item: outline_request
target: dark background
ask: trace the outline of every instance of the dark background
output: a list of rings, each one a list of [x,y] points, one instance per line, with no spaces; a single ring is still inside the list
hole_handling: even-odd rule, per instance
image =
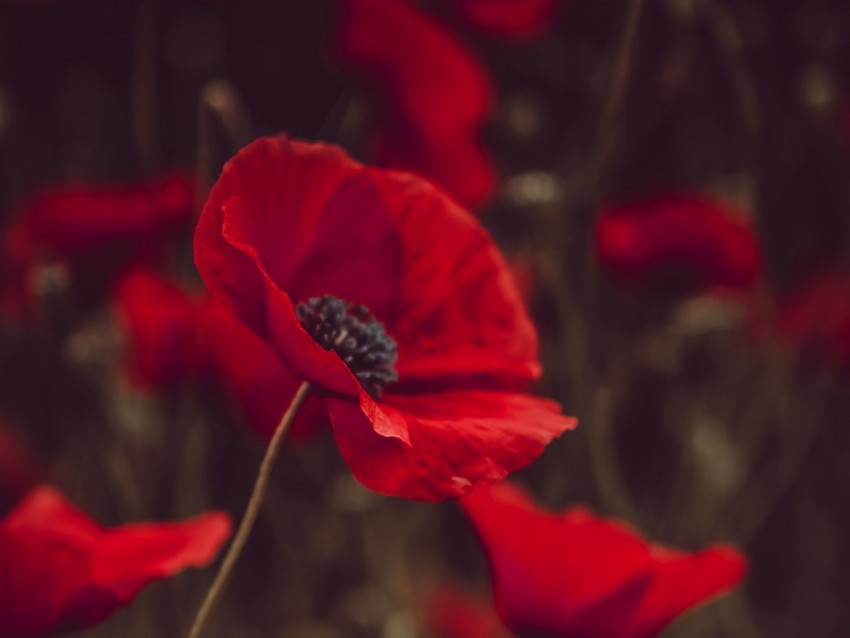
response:
[[[655,540],[694,549],[719,540],[739,543],[751,560],[749,579],[740,592],[691,615],[670,629],[668,636],[840,636],[850,634],[850,558],[846,541],[850,527],[850,394],[845,373],[770,340],[753,339],[752,325],[787,291],[823,264],[847,265],[850,176],[850,2],[675,0],[639,3],[634,43],[623,48],[623,33],[634,5],[621,0],[574,1],[565,6],[546,35],[527,43],[508,43],[470,28],[448,2],[422,3],[463,38],[489,68],[499,97],[484,135],[500,170],[500,190],[481,215],[509,256],[528,259],[536,278],[531,305],[541,331],[547,374],[540,389],[581,419],[581,429],[557,441],[520,478],[549,506],[580,502],[630,521]],[[4,2],[0,9],[0,223],[10,222],[20,198],[52,182],[130,180],[167,166],[195,166],[213,176],[221,162],[253,135],[285,130],[298,137],[336,141],[362,156],[364,130],[379,110],[359,79],[339,72],[328,52],[336,8],[327,2],[135,2],[59,0],[52,2]],[[378,497],[358,487],[339,458],[329,435],[288,450],[277,472],[281,487],[262,516],[211,636],[238,625],[243,636],[419,636],[417,617],[430,588],[443,579],[464,578],[488,587],[483,559],[465,522],[452,505],[429,506]],[[2,335],[0,409],[26,426],[56,481],[84,509],[110,525],[131,518],[173,518],[211,507],[241,511],[261,452],[260,441],[243,431],[220,393],[201,382],[154,398],[114,385],[108,371],[69,359],[65,339],[89,327],[103,306],[87,301],[56,340],[35,331]],[[622,288],[601,273],[592,256],[590,228],[599,201],[683,185],[722,195],[751,212],[765,256],[761,290],[743,305],[715,298],[648,294]],[[200,599],[209,571],[153,586],[130,608],[81,636],[179,636]],[[218,123],[199,125],[202,93],[216,80],[228,81],[228,95],[245,109],[235,136]],[[139,88],[137,26],[148,19],[155,81]],[[153,150],[139,149],[134,137],[140,98],[154,107]],[[527,183],[542,177],[552,188],[546,197],[529,197]],[[622,58],[629,60],[626,81],[612,88],[613,69]],[[111,464],[127,468],[123,482],[100,473]],[[199,134],[212,148],[198,160]],[[607,127],[600,121],[618,91]]]

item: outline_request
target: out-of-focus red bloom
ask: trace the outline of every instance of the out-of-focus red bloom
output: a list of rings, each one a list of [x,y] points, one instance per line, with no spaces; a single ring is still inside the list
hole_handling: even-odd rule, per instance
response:
[[[199,326],[199,304],[188,296],[180,287],[150,269],[138,268],[129,272],[117,281],[114,292],[114,307],[125,334],[128,360],[126,370],[129,378],[143,388],[155,390],[200,373],[204,367],[204,358],[201,350]]]
[[[190,229],[195,213],[194,181],[186,174],[174,173],[144,182],[125,185],[93,186],[72,185],[45,190],[23,204],[4,238],[5,275],[8,286],[25,291],[32,283],[33,271],[45,263],[61,262],[67,266],[76,284],[84,288],[101,289],[128,266],[158,253],[165,238],[182,229]]]
[[[339,35],[338,48],[344,64],[362,72],[389,97],[389,123],[378,138],[382,162],[390,166],[408,169],[435,181],[465,205],[474,206],[489,198],[495,187],[495,174],[491,162],[480,141],[481,127],[491,108],[493,92],[485,69],[459,41],[443,27],[404,0],[344,0],[343,26]]]
[[[539,374],[535,330],[524,310],[504,262],[487,234],[468,213],[425,181],[408,174],[365,167],[347,157],[339,147],[300,142],[282,136],[255,141],[227,163],[203,210],[195,237],[195,263],[216,300],[275,348],[282,362],[295,376],[319,387],[341,452],[359,481],[379,492],[424,500],[439,500],[466,493],[476,482],[499,479],[532,461],[552,438],[575,425],[575,419],[562,416],[556,403],[525,394],[523,390]]]
[[[801,350],[817,354],[839,367],[850,367],[850,273],[837,268],[829,268],[818,272],[807,278],[779,302],[776,317],[776,326],[780,339]]]
[[[123,525],[113,529],[105,529],[71,506],[58,491],[48,486],[42,486],[30,492],[0,524],[0,634],[8,638],[21,638],[82,628],[103,620],[122,605],[128,604],[139,590],[152,581],[172,576],[191,566],[203,566],[211,562],[230,532],[230,520],[224,513],[208,513],[181,523]]]
[[[596,228],[596,245],[598,258],[604,267],[623,282],[647,289],[697,292],[714,286],[737,290],[749,289],[756,282],[760,267],[760,253],[756,237],[750,224],[730,204],[702,195],[682,192],[658,194],[609,206],[601,211]]]
[[[503,37],[515,39],[526,39],[540,34],[552,20],[555,14],[565,3],[561,0],[455,0],[466,19],[475,26]]]
[[[442,587],[432,598],[425,612],[425,622],[430,634],[440,638],[510,638],[511,635],[498,616],[491,602],[480,597],[457,585]]]
[[[24,493],[44,480],[43,470],[25,441],[18,437],[11,426],[0,418],[0,513],[4,512],[21,497]]]
[[[718,546],[693,554],[649,544],[624,525],[597,518],[584,508],[574,507],[558,515],[542,511],[517,487],[505,483],[480,487],[460,501],[483,542],[491,566],[495,601],[500,616],[511,630],[548,632],[560,636],[580,636],[606,638],[648,638],[657,634],[671,621],[689,608],[738,584],[744,578],[746,560],[733,548]]]
[[[201,319],[205,347],[209,352],[210,363],[214,371],[231,390],[246,416],[249,424],[260,434],[268,438],[272,436],[300,382],[294,374],[284,366],[274,348],[226,311],[220,304],[211,299],[202,306]],[[320,399],[312,394],[307,399],[293,422],[288,437],[295,438],[311,433],[319,426],[327,422],[327,417]]]

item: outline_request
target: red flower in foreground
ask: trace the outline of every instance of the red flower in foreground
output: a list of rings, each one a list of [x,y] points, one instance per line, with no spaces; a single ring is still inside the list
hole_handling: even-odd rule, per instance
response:
[[[146,389],[157,389],[200,372],[204,364],[200,347],[198,326],[199,316],[198,304],[177,286],[151,270],[135,269],[120,279],[115,286],[115,311],[125,330],[128,353],[127,372],[130,379]]]
[[[551,21],[555,13],[565,4],[560,0],[454,0],[467,20],[472,24],[482,29],[507,38],[525,39],[540,34]]]
[[[0,524],[0,635],[10,638],[21,638],[86,627],[106,618],[122,605],[128,604],[139,590],[152,581],[172,576],[190,566],[203,566],[211,562],[230,532],[230,520],[224,513],[208,513],[183,523],[125,525],[108,531],[74,508],[52,487],[43,486],[30,492]]]
[[[343,62],[364,72],[374,84],[387,93],[390,101],[390,125],[380,136],[380,152],[384,163],[419,173],[439,184],[465,205],[477,205],[489,198],[495,187],[495,175],[491,162],[480,142],[481,127],[491,109],[492,91],[486,70],[457,39],[439,24],[404,0],[345,0],[344,19],[338,45]]]
[[[614,638],[646,638],[654,636],[676,617],[693,606],[732,587],[742,580],[746,567],[745,559],[734,549],[718,546],[692,554],[647,543],[624,525],[597,518],[583,508],[576,507],[558,515],[542,511],[517,487],[508,484],[480,487],[460,502],[482,540],[491,565],[495,601],[500,616],[511,629],[519,632],[532,631],[549,632],[555,635]]]
[[[596,231],[597,255],[604,267],[624,282],[644,288],[695,292],[714,286],[741,290],[750,288],[757,279],[760,263],[760,254],[753,228],[729,204],[700,195],[683,193],[656,195],[607,207],[599,215]]]
[[[68,266],[76,282],[94,289],[101,288],[132,263],[157,254],[165,238],[181,229],[188,229],[195,214],[194,186],[191,178],[183,174],[171,174],[145,182],[121,186],[66,186],[44,191],[24,204],[4,239],[5,275],[11,278],[9,284],[24,290],[31,285],[32,269],[45,261],[60,261]]]
[[[471,216],[430,184],[409,174],[364,167],[333,146],[292,141],[283,136],[255,141],[226,165],[203,210],[195,238],[196,265],[212,293],[225,308],[272,345],[293,376],[316,385],[326,406],[340,451],[359,480],[375,491],[425,500],[439,500],[463,494],[476,482],[497,480],[532,461],[552,438],[575,425],[575,420],[561,415],[557,404],[521,391],[537,376],[536,335],[504,263],[488,235]]]

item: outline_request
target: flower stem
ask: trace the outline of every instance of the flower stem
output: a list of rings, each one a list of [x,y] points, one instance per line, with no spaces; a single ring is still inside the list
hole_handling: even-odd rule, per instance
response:
[[[150,172],[156,168],[158,157],[157,95],[156,68],[157,33],[157,6],[150,0],[140,0],[137,9],[135,39],[133,82],[133,122],[135,143],[138,161],[143,172]]]
[[[244,515],[234,538],[188,634],[189,638],[199,638],[203,631],[225,587],[231,572],[246,543],[264,500],[271,472],[287,430],[310,391],[312,385],[305,380],[299,387],[284,414],[268,446],[263,459]]]

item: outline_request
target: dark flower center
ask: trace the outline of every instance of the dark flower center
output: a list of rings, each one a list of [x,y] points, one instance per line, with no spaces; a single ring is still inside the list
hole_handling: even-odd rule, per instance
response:
[[[330,295],[309,299],[296,305],[296,313],[301,324],[320,346],[339,355],[370,395],[376,398],[380,396],[383,386],[397,380],[398,376],[393,366],[397,358],[397,345],[394,339],[387,334],[383,324],[373,317],[365,306],[357,305]]]

